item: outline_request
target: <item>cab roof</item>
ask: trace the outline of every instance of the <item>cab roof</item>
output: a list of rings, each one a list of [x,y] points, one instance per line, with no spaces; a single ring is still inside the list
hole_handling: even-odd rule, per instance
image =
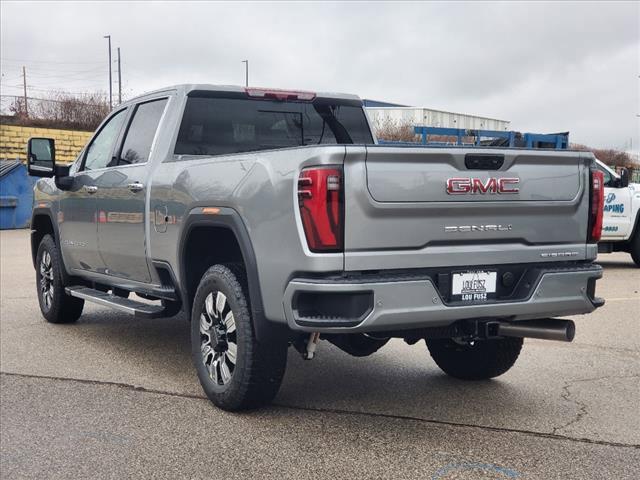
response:
[[[162,93],[176,92],[179,96],[185,96],[194,91],[225,92],[229,92],[246,93],[246,88],[241,86],[233,85],[194,84],[180,84],[154,90],[135,97],[121,104],[126,105],[137,102],[146,98],[152,96]],[[344,100],[352,100],[362,102],[359,96],[351,94],[328,92],[313,92],[317,97]],[[288,89],[274,89],[259,87],[248,87],[251,89],[256,89],[269,91],[288,90]],[[293,89],[290,91],[298,91]]]

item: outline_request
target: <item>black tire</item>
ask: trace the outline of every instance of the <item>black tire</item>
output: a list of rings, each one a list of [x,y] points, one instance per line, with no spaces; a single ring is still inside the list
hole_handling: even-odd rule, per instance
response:
[[[258,342],[255,335],[248,300],[246,283],[243,271],[235,266],[215,265],[207,270],[200,281],[194,300],[191,317],[192,360],[204,391],[213,403],[224,410],[235,411],[256,408],[270,403],[278,392],[285,372],[287,356],[287,345],[285,341],[266,343]],[[221,307],[222,302],[219,292],[224,296],[225,306]],[[210,296],[209,311],[205,303]],[[233,326],[228,314],[232,314]]]
[[[637,267],[640,267],[640,226],[637,226],[633,237],[629,243],[629,251],[633,260]],[[636,222],[640,221],[640,216]]]
[[[451,339],[427,339],[426,343],[432,358],[439,367],[447,374],[458,379],[469,380],[481,380],[496,377],[505,373],[515,364],[523,344],[523,338],[506,338],[476,341],[472,344],[459,343]]]
[[[62,274],[63,265],[59,251],[51,235],[45,235],[41,241],[38,250],[36,260],[36,285],[39,304],[43,316],[47,322],[59,324],[75,322],[81,316],[84,304],[84,300],[66,295]]]

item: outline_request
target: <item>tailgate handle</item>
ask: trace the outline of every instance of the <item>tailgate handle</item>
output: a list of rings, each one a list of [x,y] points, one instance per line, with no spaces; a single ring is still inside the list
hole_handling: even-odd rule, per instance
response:
[[[504,165],[504,155],[488,154],[474,154],[465,154],[465,165],[468,170],[498,170]]]

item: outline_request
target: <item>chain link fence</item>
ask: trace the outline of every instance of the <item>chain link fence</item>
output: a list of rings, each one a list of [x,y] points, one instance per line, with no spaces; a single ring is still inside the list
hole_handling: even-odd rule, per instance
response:
[[[13,124],[17,125],[50,128],[74,129],[93,132],[110,111],[107,99],[102,94],[89,94],[74,96],[67,94],[53,94],[51,98],[41,98],[4,95],[0,95],[0,112],[3,124]]]

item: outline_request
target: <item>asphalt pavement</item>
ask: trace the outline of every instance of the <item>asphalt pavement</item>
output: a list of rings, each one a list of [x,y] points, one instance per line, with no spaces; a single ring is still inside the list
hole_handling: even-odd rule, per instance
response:
[[[527,340],[518,362],[507,374],[488,382],[462,382],[444,376],[431,360],[423,342],[410,346],[396,339],[368,358],[353,358],[323,341],[313,362],[304,361],[291,350],[286,377],[273,406],[255,412],[232,414],[215,409],[204,397],[190,361],[188,323],[182,317],[144,321],[88,303],[81,319],[74,325],[45,324],[39,312],[27,230],[0,232],[0,478],[264,478],[525,479],[640,479],[640,272],[625,253],[600,257],[606,276],[598,282],[597,293],[607,299],[606,305],[591,315],[575,317],[578,332],[573,343]]]

